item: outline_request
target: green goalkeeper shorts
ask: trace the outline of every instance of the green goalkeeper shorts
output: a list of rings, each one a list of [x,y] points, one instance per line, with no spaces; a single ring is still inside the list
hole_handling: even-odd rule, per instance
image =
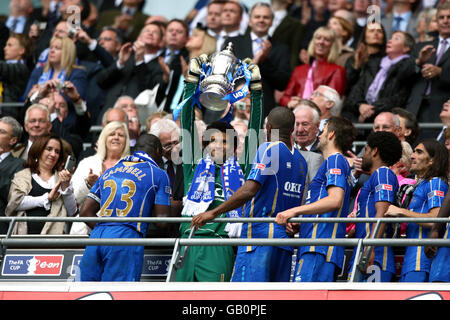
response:
[[[176,272],[176,281],[185,282],[201,281],[204,282],[228,282],[230,281],[235,259],[235,254],[232,246],[191,246],[185,260],[183,267]],[[183,247],[182,252],[185,251]]]

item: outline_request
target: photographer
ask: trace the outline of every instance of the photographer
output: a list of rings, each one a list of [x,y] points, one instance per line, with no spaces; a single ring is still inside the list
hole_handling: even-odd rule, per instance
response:
[[[72,101],[76,102],[81,99],[85,100],[85,95],[87,88],[87,74],[83,67],[76,65],[76,49],[72,40],[67,37],[53,37],[50,43],[50,49],[47,61],[43,67],[38,67],[33,70],[25,90],[24,96],[28,98],[32,104],[46,95],[52,89],[58,86],[58,89],[63,89],[62,84],[66,81],[70,81],[76,89],[78,96],[73,97]]]

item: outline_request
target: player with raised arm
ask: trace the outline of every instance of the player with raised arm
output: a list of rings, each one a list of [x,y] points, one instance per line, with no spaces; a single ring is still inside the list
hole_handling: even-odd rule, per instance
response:
[[[197,228],[204,225],[223,213],[245,205],[243,211],[243,217],[251,218],[255,217],[275,217],[279,212],[301,204],[307,170],[307,165],[305,160],[292,144],[292,133],[294,129],[295,117],[290,109],[282,107],[276,107],[269,113],[266,128],[268,142],[261,144],[255,157],[252,168],[243,186],[235,192],[233,196],[216,208],[195,216],[192,221],[192,226]],[[279,281],[288,282],[290,276],[293,248],[288,246],[239,246],[232,278],[232,282],[260,282]],[[251,239],[256,238],[289,238],[285,227],[272,223],[260,223],[252,222],[243,224],[241,238]]]
[[[275,220],[277,224],[286,225],[289,219],[301,215],[312,217],[338,218],[347,215],[351,188],[351,169],[344,155],[346,151],[350,149],[357,133],[352,123],[347,119],[339,117],[331,117],[319,137],[319,147],[325,159],[309,186],[305,205],[292,207],[278,214]],[[344,247],[334,246],[301,246],[298,250],[294,281],[299,282],[315,282],[322,281],[327,282],[334,281],[336,268],[342,268],[344,256]],[[345,238],[345,223],[300,223],[299,237],[308,239],[329,238]]]
[[[184,191],[183,209],[181,213],[182,217],[191,217],[203,212],[215,208],[232,196],[244,182],[244,178],[249,170],[249,156],[253,150],[249,146],[249,135],[245,139],[245,147],[241,159],[237,159],[237,133],[230,124],[226,116],[209,124],[199,140],[195,117],[195,111],[201,110],[206,111],[202,105],[194,97],[199,85],[203,65],[209,61],[205,55],[191,59],[189,73],[184,85],[184,103],[180,112],[182,136]],[[185,258],[183,265],[176,273],[176,281],[230,281],[235,258],[235,252],[233,246],[191,246]],[[243,63],[249,63],[248,68],[251,74],[250,88],[251,107],[248,131],[253,133],[253,138],[257,139],[262,125],[262,86],[258,67],[246,59]],[[212,222],[200,227],[191,236],[195,238],[228,238],[240,236],[240,224],[230,224],[218,222]],[[180,233],[182,238],[188,238],[191,233],[191,223],[180,223]],[[229,211],[223,212],[219,217],[240,217],[242,209],[236,208]],[[182,247],[181,255],[185,253],[186,247]],[[203,141],[200,148],[199,141]],[[255,146],[253,152],[256,152],[256,142]]]

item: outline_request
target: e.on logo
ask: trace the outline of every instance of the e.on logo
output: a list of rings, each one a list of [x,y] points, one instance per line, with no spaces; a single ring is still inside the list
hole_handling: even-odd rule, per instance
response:
[[[7,276],[19,275],[24,276],[38,276],[42,275],[55,276],[59,276],[61,273],[63,261],[63,255],[6,255],[5,258],[2,271],[2,275]]]

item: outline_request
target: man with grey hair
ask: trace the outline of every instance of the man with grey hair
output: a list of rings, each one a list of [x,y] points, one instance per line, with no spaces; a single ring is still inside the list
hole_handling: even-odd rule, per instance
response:
[[[319,131],[322,131],[325,125],[327,120],[332,116],[340,116],[342,105],[342,101],[338,92],[334,89],[328,86],[324,85],[320,85],[312,94],[309,99],[315,103],[319,107],[321,111],[321,116],[320,120]]]
[[[160,139],[162,145],[163,153],[163,168],[167,173],[169,177],[172,189],[173,189],[174,185],[175,175],[180,164],[178,156],[180,149],[180,140],[181,134],[180,129],[176,123],[176,122],[170,119],[163,118],[154,123],[151,128],[149,133],[154,135]]]
[[[23,160],[15,157],[11,154],[11,150],[20,139],[23,131],[22,126],[12,117],[7,116],[0,118],[0,216],[5,216],[5,209],[8,202],[8,195],[11,181],[13,178],[15,173],[23,168],[22,166]],[[0,222],[0,234],[6,234],[8,227],[8,222]]]
[[[351,201],[350,208],[352,208],[357,195],[358,191],[370,177],[370,173],[363,171],[362,166],[362,158],[365,153],[366,147],[364,146],[357,156],[348,150],[349,157],[346,157],[349,163],[352,168],[352,174],[355,179],[354,180],[355,184],[352,188],[350,203]],[[378,132],[383,131],[390,132],[397,136],[400,141],[405,141],[404,135],[402,135],[402,131],[400,125],[400,121],[399,116],[390,112],[381,112],[375,117],[372,132]]]
[[[23,143],[14,148],[11,152],[14,157],[19,158],[23,160],[27,160],[29,150],[33,142],[39,137],[43,135],[51,132],[52,126],[49,109],[45,105],[39,104],[33,104],[29,106],[25,113],[24,122],[24,127],[25,131],[28,135],[28,139],[26,143]],[[62,138],[63,146],[64,150],[67,150],[73,157],[74,155],[73,150],[71,145],[67,141]]]
[[[50,118],[50,113],[47,107],[41,104],[32,104],[26,111],[24,121],[24,129],[28,135],[28,139],[27,143],[19,146],[12,151],[12,153],[15,157],[20,158],[23,160],[26,160],[28,155],[28,151],[35,140],[42,135],[51,131],[52,125]]]
[[[141,125],[139,119],[138,110],[133,98],[129,96],[120,96],[114,105],[114,108],[118,108],[124,111],[127,115],[128,121],[127,120],[129,134],[130,138],[130,146],[133,150],[137,140],[141,133]]]
[[[295,147],[299,150],[317,152],[321,153],[317,148],[318,143],[319,139],[318,138],[320,118],[320,113],[314,108],[305,101],[301,102],[294,110],[295,119],[294,136]]]
[[[293,134],[295,143],[294,147],[298,149],[301,154],[305,159],[307,163],[307,169],[308,167],[305,183],[305,191],[316,174],[321,165],[324,160],[323,156],[317,151],[310,151],[306,148],[301,148],[301,140],[303,140],[303,134],[309,127],[312,132],[316,132],[317,126],[313,124],[319,123],[320,115],[320,110],[312,101],[303,99],[298,102],[297,107],[293,110],[295,117],[295,125]],[[307,194],[306,191],[303,195],[302,204],[306,200]],[[312,114],[312,125],[310,122],[311,116]]]

